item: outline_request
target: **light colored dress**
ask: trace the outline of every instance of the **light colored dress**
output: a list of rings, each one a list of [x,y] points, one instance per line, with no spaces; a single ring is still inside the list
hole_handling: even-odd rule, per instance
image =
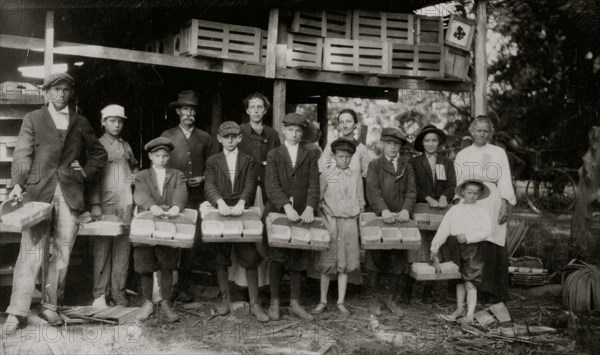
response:
[[[455,162],[457,185],[459,185],[466,179],[473,177],[473,174],[478,175],[483,178],[484,182],[490,189],[490,196],[477,202],[488,211],[492,227],[492,232],[488,241],[500,246],[505,246],[506,241],[507,223],[500,225],[498,223],[499,212],[502,204],[502,198],[506,199],[511,205],[516,205],[516,200],[512,183],[511,173],[509,163],[505,151],[501,148],[487,143],[485,146],[479,147],[472,145],[460,151],[457,156]]]
[[[358,216],[365,205],[364,193],[361,175],[349,168],[342,170],[335,166],[325,170],[320,177],[321,201],[321,208],[326,219],[331,239],[328,249],[317,253],[315,263],[315,269],[321,273],[329,274],[348,273],[360,269],[360,258],[358,226]]]

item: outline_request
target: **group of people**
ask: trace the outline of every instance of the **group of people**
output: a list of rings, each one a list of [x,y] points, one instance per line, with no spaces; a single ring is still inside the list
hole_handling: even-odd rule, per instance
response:
[[[124,107],[109,104],[101,112],[102,136],[98,139],[88,121],[68,107],[76,81],[66,73],[50,75],[42,86],[49,105],[25,115],[13,159],[11,199],[22,199],[26,190],[29,200],[53,203],[53,219],[23,231],[22,246],[14,274],[13,287],[6,324],[9,332],[25,326],[38,272],[44,264],[41,314],[52,326],[63,322],[56,308],[63,295],[69,256],[77,233],[78,217],[84,210],[84,186],[88,186],[91,217],[96,219],[111,215],[130,223],[135,206],[138,212],[149,211],[156,217],[177,218],[184,208],[198,209],[201,203],[208,203],[224,215],[240,215],[256,202],[265,203],[263,218],[271,212],[283,212],[291,223],[312,223],[316,215],[324,218],[331,237],[328,249],[320,252],[283,248],[259,248],[253,243],[221,243],[210,248],[222,298],[215,310],[220,316],[230,313],[229,269],[233,255],[246,274],[251,312],[260,322],[280,319],[281,295],[280,288],[284,271],[290,274],[289,312],[306,321],[326,310],[330,279],[338,278],[337,311],[345,317],[351,314],[344,301],[349,276],[361,270],[358,219],[361,212],[372,211],[391,225],[410,221],[416,203],[427,203],[431,208],[449,209],[437,233],[422,231],[422,247],[418,250],[367,250],[364,265],[368,273],[369,310],[376,315],[381,314],[379,278],[387,273],[390,292],[384,303],[393,314],[403,315],[401,303],[409,303],[414,282],[407,274],[411,262],[456,261],[464,279],[448,284],[457,294],[457,310],[447,317],[455,319],[463,316],[465,298],[468,304],[466,318],[472,320],[478,290],[498,300],[505,300],[508,286],[508,259],[504,248],[509,205],[516,203],[505,151],[489,143],[493,135],[493,125],[487,117],[477,117],[469,128],[475,142],[458,154],[454,163],[437,152],[446,139],[445,132],[431,125],[424,127],[414,142],[414,149],[423,154],[407,160],[399,152],[410,144],[396,128],[384,128],[381,133],[382,154],[371,162],[366,146],[353,138],[360,120],[355,110],[341,110],[336,119],[340,136],[322,150],[302,141],[311,127],[304,116],[289,112],[282,120],[282,133],[264,124],[263,118],[270,108],[269,99],[257,92],[244,99],[248,123],[222,122],[215,139],[195,126],[198,99],[194,91],[184,91],[170,105],[178,114],[180,123],[144,145],[152,166],[141,171],[130,146],[120,135],[127,118]],[[164,246],[133,245],[133,269],[140,275],[142,303],[137,319],[146,320],[156,311],[152,300],[153,272],[160,270],[161,312],[169,323],[180,319],[172,307],[174,270],[178,270],[177,298],[187,302],[192,262],[203,247],[198,223],[194,248],[181,249]],[[107,307],[107,296],[117,305],[128,306],[126,283],[131,250],[128,236],[94,238],[94,307]],[[311,268],[320,273],[320,301],[310,313],[302,306],[301,287],[303,275]],[[270,302],[266,311],[260,303],[258,267],[268,260]],[[425,284],[423,301],[431,301],[432,284]],[[51,255],[49,263],[42,263],[42,258],[45,248]],[[404,291],[400,299],[401,276],[406,275]]]

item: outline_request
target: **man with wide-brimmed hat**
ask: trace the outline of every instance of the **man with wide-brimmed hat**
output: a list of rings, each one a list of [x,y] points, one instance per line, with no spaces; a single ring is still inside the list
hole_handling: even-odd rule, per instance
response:
[[[9,195],[9,199],[45,202],[53,204],[54,212],[50,222],[46,221],[22,232],[21,246],[18,261],[15,265],[11,299],[4,334],[9,334],[26,325],[38,272],[43,262],[47,266],[44,271],[45,283],[42,289],[43,293],[41,315],[52,325],[63,324],[63,319],[57,314],[57,303],[63,296],[70,255],[78,229],[78,215],[84,211],[84,184],[100,172],[107,163],[107,153],[96,137],[95,133],[86,118],[78,114],[69,106],[73,93],[75,81],[71,76],[65,73],[57,73],[47,76],[42,88],[48,104],[42,108],[26,114],[22,123],[13,157],[12,180],[13,189]],[[43,260],[45,243],[50,243],[49,248],[51,255],[49,261]],[[48,234],[48,223],[52,223],[53,233]]]
[[[174,146],[168,165],[169,168],[180,170],[187,180],[188,200],[186,208],[197,209],[204,200],[204,185],[206,160],[214,153],[213,140],[209,134],[195,126],[196,116],[199,105],[198,98],[195,92],[191,90],[186,90],[179,93],[177,101],[171,102],[168,108],[174,108],[179,118],[179,124],[175,127],[165,131],[160,135],[170,139]],[[183,301],[191,301],[190,297],[184,292],[188,286],[195,248],[182,250],[179,272],[179,299]],[[196,244],[200,236],[196,235]],[[200,232],[200,226],[195,229]]]

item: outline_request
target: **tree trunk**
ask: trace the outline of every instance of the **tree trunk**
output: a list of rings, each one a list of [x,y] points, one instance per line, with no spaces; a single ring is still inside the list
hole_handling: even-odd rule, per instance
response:
[[[600,243],[600,234],[598,230],[593,230],[593,213],[594,205],[600,203],[600,126],[593,126],[589,133],[589,147],[583,158],[583,164],[579,171],[579,182],[571,228],[571,235],[572,245],[570,249],[570,256],[584,259],[589,262],[594,263],[600,261],[599,249]]]

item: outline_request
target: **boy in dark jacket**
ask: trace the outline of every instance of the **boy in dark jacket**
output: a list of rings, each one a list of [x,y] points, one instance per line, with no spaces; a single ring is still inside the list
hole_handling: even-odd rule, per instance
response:
[[[210,157],[207,161],[206,171],[205,192],[208,201],[215,207],[219,209],[220,214],[225,216],[229,215],[238,216],[253,202],[257,183],[257,172],[256,165],[250,156],[239,151],[237,147],[242,139],[241,130],[237,123],[227,120],[220,125],[217,138],[223,147],[223,151]],[[228,276],[228,268],[231,264],[231,251],[234,250],[237,259],[242,267],[246,269],[251,310],[254,316],[261,322],[268,322],[269,318],[260,305],[260,300],[258,292],[258,273],[257,269],[262,260],[255,243],[221,243],[216,248],[216,259],[218,283],[223,299],[217,310],[217,314],[224,315],[230,313],[230,294]]]
[[[134,201],[138,207],[138,212],[149,211],[156,217],[166,216],[174,219],[186,205],[188,196],[184,174],[178,170],[165,168],[174,145],[168,138],[160,137],[154,139],[144,146],[152,163],[152,167],[141,171],[136,175],[135,184]],[[180,249],[167,246],[151,246],[143,245],[134,245],[134,268],[141,278],[142,296],[144,302],[137,316],[137,320],[146,320],[153,312],[152,294],[153,286],[153,271],[161,270],[160,287],[162,299],[161,304],[161,309],[169,322],[174,322],[180,319],[172,308],[171,301],[173,282],[173,272],[177,267]]]
[[[283,120],[284,127],[283,131],[285,138],[284,144],[270,151],[267,156],[267,164],[265,185],[268,201],[265,207],[265,217],[270,212],[285,212],[290,222],[296,222],[301,220],[305,223],[311,223],[314,219],[315,211],[318,207],[320,190],[319,181],[318,162],[320,151],[306,146],[301,141],[308,124],[304,117],[296,113],[288,113]],[[271,297],[271,303],[267,313],[271,320],[279,320],[280,295],[279,289],[284,268],[290,272],[291,291],[290,300],[290,311],[297,316],[304,320],[312,320],[313,316],[304,310],[300,303],[302,272],[307,270],[310,252],[304,250],[281,248],[271,248],[272,261],[269,269]]]
[[[416,192],[413,169],[410,164],[399,156],[401,146],[408,143],[397,128],[386,128],[382,130],[381,140],[383,144],[381,158],[372,161],[369,165],[366,186],[367,200],[372,211],[383,218],[385,223],[405,222],[409,220],[416,201]],[[377,292],[378,274],[387,273],[392,275],[390,288],[391,296],[386,303],[389,310],[397,316],[402,316],[403,312],[396,302],[398,290],[399,276],[407,272],[407,250],[368,250],[366,254],[365,267],[369,272],[369,288],[372,299],[370,307],[371,312],[378,316],[380,307],[376,296]]]

